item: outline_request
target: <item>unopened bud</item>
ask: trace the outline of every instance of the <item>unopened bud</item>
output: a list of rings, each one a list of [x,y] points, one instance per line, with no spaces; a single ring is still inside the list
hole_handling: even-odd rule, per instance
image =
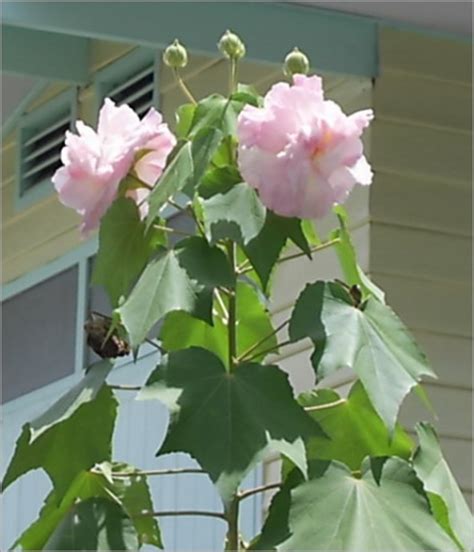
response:
[[[295,74],[302,74],[306,75],[309,70],[309,61],[306,55],[297,48],[295,47],[286,57],[284,63],[284,74],[290,77]]]
[[[171,68],[182,68],[186,66],[188,62],[187,52],[184,46],[180,44],[176,38],[173,43],[166,48],[163,54],[163,60],[165,64]]]
[[[220,39],[218,43],[218,47],[221,53],[225,56],[231,59],[237,60],[245,56],[246,51],[245,46],[239,36],[229,30],[227,30]]]

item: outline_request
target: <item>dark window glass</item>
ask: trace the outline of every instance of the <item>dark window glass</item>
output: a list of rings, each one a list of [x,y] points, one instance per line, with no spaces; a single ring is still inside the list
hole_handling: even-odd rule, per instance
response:
[[[3,302],[2,307],[2,401],[6,402],[57,380],[74,372],[77,304],[77,267],[67,270]]]

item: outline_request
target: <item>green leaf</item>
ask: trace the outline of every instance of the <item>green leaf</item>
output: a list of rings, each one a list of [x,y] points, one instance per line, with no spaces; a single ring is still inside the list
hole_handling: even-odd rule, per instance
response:
[[[346,400],[339,405],[324,407],[342,399],[334,390],[322,389],[300,395],[298,402],[305,408],[320,407],[308,413],[320,425],[329,438],[312,437],[307,443],[307,459],[334,460],[341,461],[353,470],[359,470],[363,459],[367,456],[398,456],[409,460],[412,450],[412,441],[398,423],[392,436],[371,404],[363,387],[359,382],[355,382]]]
[[[142,516],[144,511],[153,512],[153,505],[149,487],[146,477],[138,472],[136,468],[124,463],[115,463],[111,464],[107,462],[97,466],[98,470],[103,472],[105,478],[110,475],[111,482],[108,486],[109,494],[112,493],[114,498],[120,503],[125,511],[132,520],[134,526],[137,533],[140,544],[147,544],[155,546],[159,548],[163,548],[159,527],[155,518],[151,516]],[[122,474],[127,473],[130,477],[113,477],[118,472]]]
[[[144,271],[125,303],[118,309],[122,322],[129,334],[132,348],[138,346],[144,340],[155,323],[169,312],[179,310],[185,311],[202,320],[211,323],[212,294],[215,287],[232,285],[232,276],[226,256],[219,248],[210,246],[204,238],[192,237],[183,240],[176,245],[175,249],[167,252],[163,257],[153,260]]]
[[[358,374],[371,401],[377,412],[391,430],[394,428],[397,415],[401,402],[412,387],[416,386],[423,375],[434,376],[425,356],[398,317],[389,307],[370,296],[362,311],[354,305],[351,297],[342,286],[333,283],[320,282],[306,286],[296,303],[289,326],[289,334],[292,341],[308,337],[315,343],[315,352],[312,357],[312,363],[318,378],[323,378],[343,367],[350,367]]]
[[[241,103],[253,105],[255,107],[263,107],[263,99],[258,93],[254,87],[250,85],[240,84],[240,82],[237,86],[237,91],[232,94],[231,99],[241,102]]]
[[[101,285],[106,289],[113,306],[117,305],[121,297],[127,294],[131,285],[143,269],[152,251],[151,243],[153,235],[152,231],[146,231],[145,223],[141,221],[138,207],[132,199],[119,198],[112,205],[107,212],[102,221],[99,234],[99,250],[94,265],[94,270],[91,283]]]
[[[264,290],[267,290],[269,280],[273,269],[279,257],[281,252],[288,240],[292,241],[304,252],[311,258],[311,251],[302,229],[300,219],[281,217],[271,211],[267,210],[264,226],[256,237],[243,247],[244,251],[259,277]]]
[[[160,331],[161,345],[167,351],[174,351],[193,347],[201,347],[210,351],[220,358],[223,363],[228,367],[228,330],[222,319],[225,314],[216,302],[214,308],[219,310],[219,315],[214,314],[212,326],[181,311],[173,312],[168,314]],[[258,362],[269,354],[268,350],[274,348],[273,352],[278,352],[276,335],[272,335],[273,329],[270,315],[256,290],[248,284],[243,282],[237,282],[236,309],[238,321],[237,330],[237,356],[241,355],[258,341],[267,336],[271,336],[255,349],[251,354]],[[222,294],[222,300],[227,311],[228,309],[228,301],[226,296]]]
[[[221,131],[213,127],[203,127],[197,132],[192,141],[192,146],[191,150],[193,163],[193,174],[182,191],[189,197],[193,199],[195,191],[198,187],[222,139],[223,135]]]
[[[434,550],[444,552],[456,549],[455,545],[438,525],[432,516],[426,499],[419,491],[419,483],[408,463],[398,458],[389,458],[383,465],[381,476],[377,482],[368,461],[364,462],[362,478],[353,477],[347,467],[337,462],[312,461],[309,465],[309,480],[304,482],[295,469],[273,501],[262,534],[251,549],[287,551],[301,550],[338,551],[397,552]]]
[[[41,468],[47,472],[52,481],[57,496],[63,495],[77,474],[99,462],[110,459],[111,455],[111,443],[117,408],[117,403],[109,387],[103,386],[96,394],[92,393],[86,398],[88,392],[80,393],[78,400],[67,409],[67,401],[57,403],[55,410],[46,414],[35,422],[36,438],[32,439],[32,426],[25,424],[16,445],[15,452],[6,472],[2,485],[3,491],[19,477],[31,470]],[[58,422],[53,423],[55,414]]]
[[[214,316],[212,326],[204,322],[193,317],[184,311],[169,312],[160,331],[161,345],[168,352],[185,349],[192,347],[201,347],[213,352],[223,363],[228,364],[228,345],[227,328],[219,317]]]
[[[470,550],[472,545],[473,525],[473,517],[458,485],[443,455],[434,428],[428,423],[419,423],[416,427],[419,442],[419,446],[414,456],[413,465],[418,477],[423,483],[425,489],[429,494],[432,507],[438,504],[438,508],[434,507],[435,517],[443,528],[449,533],[454,534],[457,540],[461,545],[462,550]]]
[[[119,505],[109,500],[102,498],[90,498],[90,499],[74,504],[53,533],[43,549],[52,551],[63,550],[95,550],[99,551],[120,550],[137,550],[139,546],[137,535],[131,519]]]
[[[333,209],[339,220],[340,228],[334,231],[330,235],[330,239],[339,239],[340,241],[335,246],[341,267],[347,284],[360,286],[365,297],[372,296],[382,303],[385,303],[385,293],[379,288],[367,277],[358,264],[356,251],[351,239],[349,231],[347,227],[348,221],[348,214],[342,205],[336,205]]]
[[[199,102],[196,108],[192,124],[191,136],[195,136],[203,127],[214,127],[222,131],[225,136],[236,134],[237,126],[237,118],[244,104],[238,101],[228,99],[218,94],[213,94]]]
[[[219,359],[208,351],[197,347],[170,353],[152,374],[140,394],[141,398],[161,400],[170,410],[171,420],[165,440],[157,454],[182,451],[191,454],[209,474],[225,502],[230,499],[245,476],[269,450],[278,451],[292,460],[299,469],[305,472],[306,466],[303,437],[320,433],[319,427],[294,400],[287,376],[275,366],[266,366],[250,363],[240,365],[230,374]],[[212,439],[203,439],[203,435],[212,435]]]
[[[175,157],[173,158],[160,178],[159,182],[153,189],[148,197],[149,206],[149,210],[146,221],[146,227],[150,228],[159,213],[160,209],[164,206],[168,199],[181,190],[190,182],[194,174],[192,153],[191,152],[191,142],[186,142],[179,150]]]
[[[104,498],[113,501],[121,506],[126,514],[131,518],[140,544],[149,544],[162,548],[160,532],[155,517],[140,515],[145,511],[152,511],[153,507],[147,482],[145,477],[138,474],[134,468],[125,464],[115,464],[104,463],[96,466],[94,472],[84,471],[77,475],[64,496],[60,498],[53,491],[48,497],[38,519],[23,533],[13,546],[21,545],[23,550],[42,550],[46,543],[73,506],[78,500],[83,501],[92,498]],[[111,478],[116,471],[130,474],[130,477]]]
[[[211,244],[216,244],[219,240],[229,238],[236,242],[246,244],[259,234],[265,222],[265,208],[260,201],[254,189],[244,183],[238,183],[224,193],[218,193],[207,199],[201,199],[206,235]]]
[[[186,139],[191,129],[193,119],[196,107],[192,104],[188,103],[180,106],[176,111],[176,121],[175,133],[178,139]]]
[[[233,186],[242,182],[242,177],[234,166],[225,166],[208,170],[201,182],[199,189],[199,195],[201,198],[208,199],[217,194],[224,194],[229,191]]]

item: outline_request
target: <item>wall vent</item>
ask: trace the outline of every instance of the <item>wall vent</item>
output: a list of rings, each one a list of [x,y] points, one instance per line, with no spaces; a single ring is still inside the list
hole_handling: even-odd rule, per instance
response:
[[[71,129],[75,118],[71,94],[69,93],[52,99],[24,116],[20,130],[20,157],[19,161],[20,195],[24,195],[28,191],[44,183],[50,184],[51,178],[61,164],[61,151],[64,145],[65,132]]]
[[[154,65],[152,64],[142,70],[138,71],[123,82],[109,91],[107,95],[119,105],[128,104],[141,117],[154,105],[155,77]]]

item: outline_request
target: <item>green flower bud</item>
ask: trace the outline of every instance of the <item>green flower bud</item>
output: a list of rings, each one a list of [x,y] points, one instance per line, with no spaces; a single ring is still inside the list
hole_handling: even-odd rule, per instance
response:
[[[176,38],[173,43],[166,48],[163,54],[163,60],[166,65],[171,68],[182,68],[186,66],[188,62],[187,52],[184,46],[180,44]]]
[[[245,56],[246,50],[245,45],[237,35],[233,33],[229,30],[227,30],[220,39],[218,43],[218,47],[221,53],[228,58],[237,60]]]
[[[296,47],[285,57],[284,65],[283,69],[285,74],[290,77],[295,74],[302,74],[306,75],[309,70],[309,61],[306,55],[297,48]]]

